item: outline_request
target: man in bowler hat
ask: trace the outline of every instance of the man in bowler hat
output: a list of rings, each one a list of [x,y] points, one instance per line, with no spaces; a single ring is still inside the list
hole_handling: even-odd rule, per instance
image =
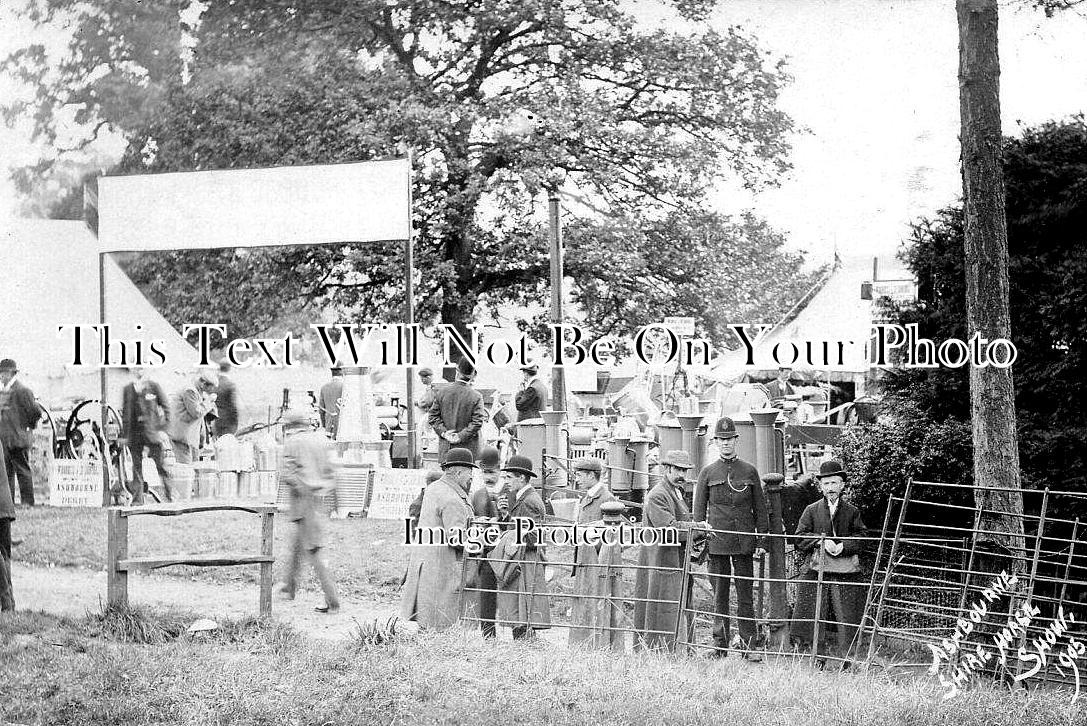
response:
[[[532,637],[534,631],[550,628],[550,614],[549,591],[545,576],[545,552],[535,532],[528,532],[521,543],[515,541],[516,530],[512,529],[504,534],[492,552],[491,558],[500,587],[498,617],[500,621],[512,627],[514,640]],[[527,456],[513,455],[502,470],[503,482],[507,489],[509,519],[523,518],[530,519],[539,527],[543,526],[546,514],[543,500],[530,480],[537,477]]]
[[[694,495],[694,520],[708,522],[711,529],[716,531],[709,541],[708,571],[713,581],[715,618],[713,631],[714,657],[726,657],[730,639],[729,598],[731,577],[736,577],[738,627],[745,659],[761,662],[762,656],[749,650],[755,645],[756,625],[753,603],[752,586],[754,573],[753,558],[762,554],[764,547],[759,535],[765,535],[769,530],[768,511],[759,473],[752,464],[737,458],[736,449],[738,435],[732,418],[723,417],[716,424],[714,438],[720,452],[720,458],[704,467],[699,474]]]

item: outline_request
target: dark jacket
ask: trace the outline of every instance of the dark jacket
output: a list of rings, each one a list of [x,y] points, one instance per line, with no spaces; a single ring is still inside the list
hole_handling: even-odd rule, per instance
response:
[[[710,539],[708,547],[710,555],[731,554],[753,554],[757,543],[754,533],[767,533],[769,528],[767,506],[759,474],[753,465],[739,459],[726,460],[718,459],[701,470],[695,487],[693,515],[696,521],[706,520],[712,529],[739,532],[751,532],[751,535],[715,533]]]
[[[802,552],[809,553],[820,544],[819,535],[825,535],[829,538],[844,537],[862,537],[866,535],[867,530],[856,507],[840,499],[832,523],[827,499],[823,498],[807,507],[802,514],[796,532],[798,538],[797,547]],[[863,548],[864,541],[842,539],[843,549],[839,557],[847,557],[860,552]]]
[[[159,384],[149,381],[145,390],[144,396],[150,396],[161,409],[163,426],[157,430],[149,431],[144,421],[135,382],[131,382],[125,386],[122,392],[122,418],[123,436],[130,439],[146,439],[164,429],[168,422],[169,410],[169,403],[163,390]]]
[[[13,449],[31,448],[33,437],[33,430],[41,416],[41,411],[35,399],[33,392],[16,378],[7,392],[0,392],[0,400],[6,401],[0,408],[0,439],[6,447]]]
[[[540,412],[546,408],[547,400],[547,390],[540,378],[534,377],[527,386],[516,394],[514,403],[518,413],[518,421],[540,418]]]
[[[225,376],[220,375],[216,403],[218,416],[213,425],[214,435],[217,437],[228,434],[236,434],[239,422],[236,384]]]
[[[474,455],[478,455],[479,443],[479,433],[486,417],[482,394],[460,380],[438,390],[430,410],[428,421],[439,437],[448,430],[459,434],[460,441],[452,445],[469,449]],[[439,454],[443,459],[451,444],[443,439],[439,440]]]
[[[16,518],[14,505],[5,466],[0,465],[0,520],[13,520]],[[0,441],[0,462],[4,462],[4,446]]]

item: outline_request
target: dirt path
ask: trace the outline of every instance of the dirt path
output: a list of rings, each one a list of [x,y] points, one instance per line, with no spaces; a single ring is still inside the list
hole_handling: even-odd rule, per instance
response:
[[[12,576],[18,608],[44,611],[60,615],[79,616],[100,609],[104,603],[106,591],[106,572],[74,568],[46,568],[12,562]],[[129,599],[132,604],[180,608],[214,619],[218,617],[235,618],[258,613],[258,587],[220,584],[159,575],[134,575],[129,578]],[[301,591],[293,602],[273,597],[273,617],[288,623],[310,636],[325,639],[342,639],[350,636],[357,625],[378,620],[383,622],[398,614],[395,605],[343,600],[340,612],[331,615],[314,612],[314,606],[323,602],[319,592]]]
[[[192,611],[196,617],[234,618],[257,614],[259,592],[256,585],[220,584],[163,575],[150,574],[129,576],[129,600],[131,604],[176,608]],[[31,566],[17,561],[12,563],[12,578],[18,608],[78,617],[102,609],[106,593],[106,572],[79,568]],[[312,637],[330,641],[350,638],[358,625],[376,621],[383,623],[400,613],[395,604],[342,599],[340,611],[332,615],[314,612],[314,606],[324,601],[318,591],[300,591],[294,601],[286,601],[273,595],[273,617]],[[538,633],[550,645],[564,647],[568,638],[567,627],[555,627]],[[411,632],[417,628],[416,624],[401,621],[397,627]],[[511,639],[511,633],[507,627],[499,627],[499,639]]]

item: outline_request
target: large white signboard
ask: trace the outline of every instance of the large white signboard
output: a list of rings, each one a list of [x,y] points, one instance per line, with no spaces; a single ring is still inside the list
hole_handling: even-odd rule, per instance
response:
[[[327,165],[190,172],[103,177],[99,179],[99,252],[219,248],[407,240],[410,228],[410,167],[407,158],[382,161]]]

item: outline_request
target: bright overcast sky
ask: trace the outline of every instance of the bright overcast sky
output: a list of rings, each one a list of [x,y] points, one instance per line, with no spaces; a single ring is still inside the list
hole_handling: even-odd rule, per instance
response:
[[[845,254],[893,254],[905,234],[907,221],[953,201],[960,194],[958,162],[957,31],[952,0],[725,0],[711,22],[716,26],[743,25],[774,53],[787,57],[794,80],[782,99],[783,105],[810,133],[795,140],[794,173],[778,188],[752,199],[740,190],[722,189],[716,200],[724,210],[733,211],[752,205],[788,234],[792,246],[810,251],[813,263],[827,261],[836,249]],[[1030,124],[1083,111],[1087,98],[1087,19],[1081,13],[1065,13],[1053,19],[1018,5],[1002,6],[1002,96],[1005,133],[1014,133],[1018,122]],[[30,162],[35,155],[23,129],[0,129],[0,167]],[[10,4],[0,3],[0,54],[5,54],[27,37],[28,29],[11,16]],[[14,193],[6,179],[0,185],[0,217],[14,206]],[[655,4],[637,3],[638,13],[649,22],[660,22]],[[16,89],[0,78],[0,97],[6,98]],[[53,43],[64,37],[60,31],[44,36]]]

